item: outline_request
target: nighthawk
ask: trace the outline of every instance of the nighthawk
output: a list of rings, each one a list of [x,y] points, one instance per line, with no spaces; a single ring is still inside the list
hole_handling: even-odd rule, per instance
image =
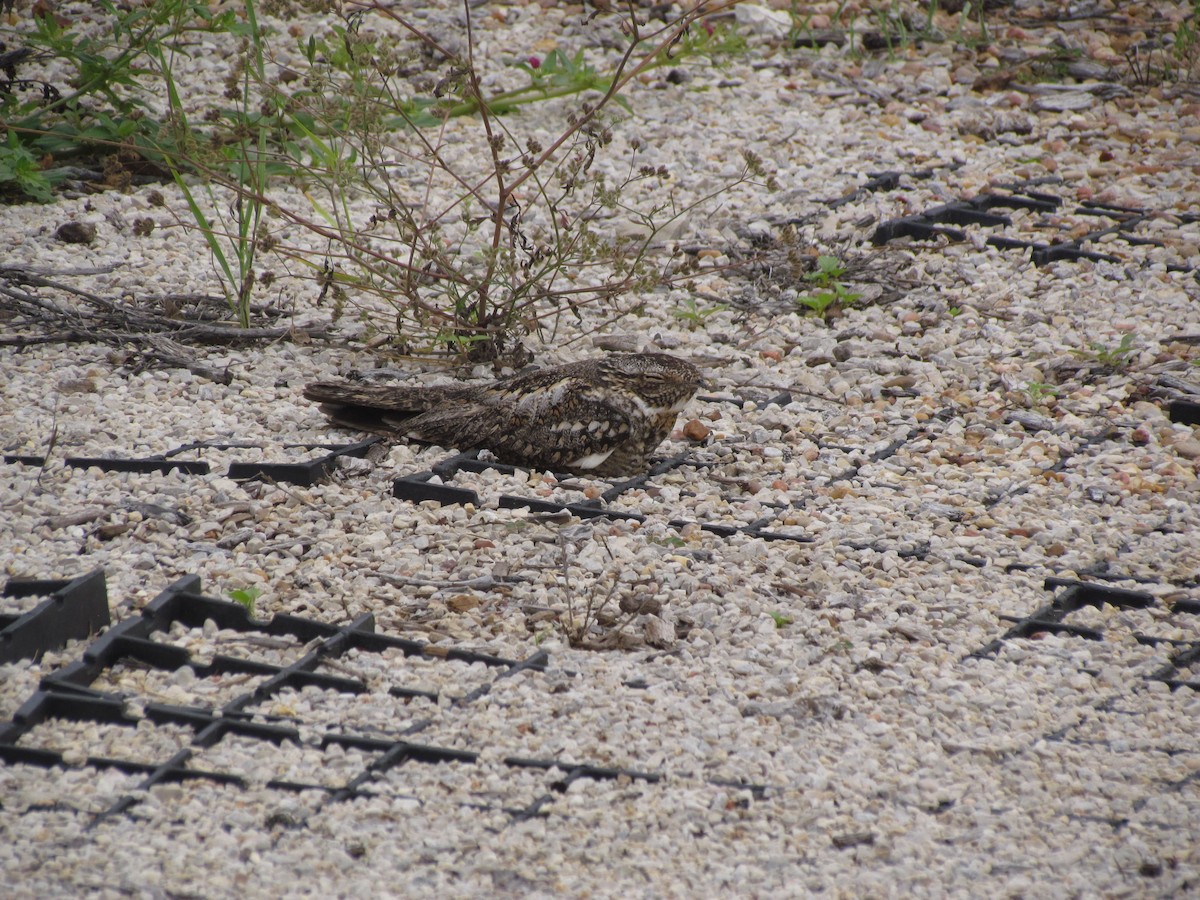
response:
[[[662,353],[616,354],[526,372],[489,383],[461,385],[405,386],[359,384],[355,382],[316,382],[305,387],[304,397],[321,403],[321,409],[336,425],[465,450],[487,449],[502,463],[575,474],[605,476],[634,474],[646,470],[650,453],[668,436],[678,416],[703,382],[698,368],[687,362]]]

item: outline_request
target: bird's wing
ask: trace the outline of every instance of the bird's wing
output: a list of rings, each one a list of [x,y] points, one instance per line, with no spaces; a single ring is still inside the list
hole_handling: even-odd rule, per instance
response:
[[[333,423],[349,428],[386,434],[402,433],[407,420],[432,408],[453,406],[462,390],[460,386],[400,386],[339,381],[311,383],[304,388],[304,396],[321,404],[320,409]]]
[[[487,448],[502,461],[557,470],[591,470],[601,465],[631,434],[630,417],[604,398],[603,392],[591,384],[554,382],[519,392],[509,386],[487,393],[477,402],[431,410],[404,422],[400,430],[413,439],[462,449]]]

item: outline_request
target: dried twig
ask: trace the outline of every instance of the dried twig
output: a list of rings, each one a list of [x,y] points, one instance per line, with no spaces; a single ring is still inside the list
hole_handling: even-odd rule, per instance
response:
[[[141,355],[146,364],[187,368],[199,375],[226,384],[233,378],[228,370],[204,365],[184,343],[228,345],[280,340],[301,336],[311,339],[328,336],[328,324],[267,324],[279,320],[283,312],[267,307],[253,310],[262,322],[247,328],[208,318],[213,314],[201,305],[207,303],[223,305],[224,300],[197,295],[175,295],[147,298],[147,302],[172,310],[188,303],[195,304],[187,319],[176,313],[157,313],[119,299],[107,298],[48,277],[44,271],[15,267],[0,267],[0,298],[5,298],[7,333],[0,333],[0,346],[26,347],[49,343],[102,343],[131,348]],[[65,270],[60,276],[96,274],[105,270]]]

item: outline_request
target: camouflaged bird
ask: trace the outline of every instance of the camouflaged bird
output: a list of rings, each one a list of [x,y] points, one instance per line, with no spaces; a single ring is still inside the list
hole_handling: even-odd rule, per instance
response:
[[[461,385],[403,386],[358,384],[353,382],[316,382],[305,387],[304,397],[321,403],[321,410],[337,425],[464,450],[487,449],[503,463],[560,472],[601,476],[624,475],[646,471],[650,454],[670,433],[678,415],[703,383],[699,370],[690,363],[661,353],[617,354],[526,372],[490,383]]]

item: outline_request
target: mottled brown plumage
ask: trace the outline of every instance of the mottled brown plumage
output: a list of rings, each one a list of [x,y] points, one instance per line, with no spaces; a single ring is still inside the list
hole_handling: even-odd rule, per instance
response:
[[[563,472],[602,476],[634,474],[646,470],[650,453],[669,435],[677,416],[701,385],[700,371],[692,364],[664,354],[616,354],[527,372],[489,383],[416,387],[360,384],[352,382],[318,382],[305,387],[304,397],[322,403],[321,409],[335,424],[464,450],[487,449],[504,463]]]

